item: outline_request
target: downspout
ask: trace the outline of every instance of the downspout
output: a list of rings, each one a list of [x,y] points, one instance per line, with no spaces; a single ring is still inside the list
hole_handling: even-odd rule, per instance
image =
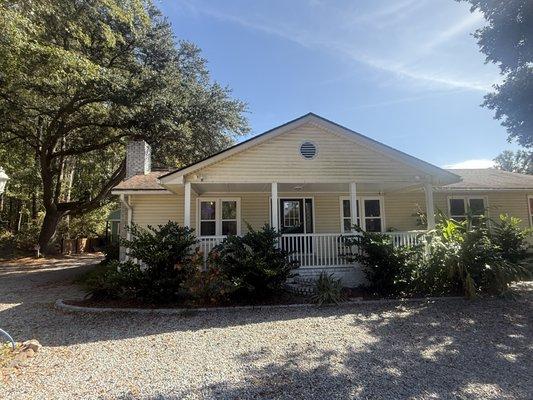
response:
[[[126,240],[130,241],[131,237],[131,233],[129,228],[131,227],[132,223],[132,208],[130,204],[129,203],[129,196],[127,201],[125,197],[125,196],[126,195],[122,194],[118,197],[120,198],[120,202],[126,207],[127,211],[126,225],[128,229],[126,229]],[[129,258],[128,254],[126,252],[126,257],[125,255],[126,260],[126,262]]]

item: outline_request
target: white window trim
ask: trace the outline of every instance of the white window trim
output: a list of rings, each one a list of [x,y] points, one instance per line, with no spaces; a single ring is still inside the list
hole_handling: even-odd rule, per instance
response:
[[[533,228],[533,211],[529,205],[529,203],[533,198],[533,194],[528,194],[527,197],[527,213],[529,216],[529,226]]]
[[[304,196],[300,195],[292,196],[283,196],[278,194],[278,205],[277,203],[278,211],[278,227],[281,227],[281,217],[282,219],[280,204],[280,200],[288,200],[295,199],[300,200],[300,199],[304,200],[304,231],[307,231],[307,228],[305,214],[305,199],[311,199],[312,205],[313,232],[316,233],[315,205],[315,201],[314,196]],[[273,197],[269,196],[269,201],[268,205],[269,213],[269,219],[268,219],[270,226],[272,223],[272,211],[271,206],[272,202],[272,198]]]
[[[386,223],[384,201],[384,196],[378,195],[380,196],[357,196],[356,198],[359,204],[358,211],[361,229],[366,230],[366,216],[364,213],[364,200],[379,200],[380,204],[381,232],[385,232]],[[343,212],[343,200],[350,200],[350,196],[339,196],[340,218],[340,225],[341,233],[350,233],[345,231],[343,221],[344,217]]]
[[[453,195],[447,197],[447,201],[448,217],[452,218],[450,202],[451,199],[462,199],[464,203],[465,207],[465,212],[467,212],[469,207],[469,201],[472,199],[483,199],[485,211],[484,215],[489,218],[489,209],[488,196],[484,195]],[[461,216],[457,215],[454,217],[466,217],[466,214]]]
[[[237,235],[241,235],[241,197],[198,197],[196,207],[196,222],[198,237],[222,236],[222,201],[235,201],[237,209]],[[201,202],[208,202],[213,200],[215,203],[215,235],[201,235]]]

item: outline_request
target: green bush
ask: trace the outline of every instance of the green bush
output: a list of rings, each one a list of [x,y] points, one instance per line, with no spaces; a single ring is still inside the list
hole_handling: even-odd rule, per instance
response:
[[[312,296],[312,300],[319,306],[326,304],[338,304],[344,300],[343,291],[342,293],[343,288],[341,280],[334,277],[333,274],[328,274],[325,272],[321,272],[319,276],[315,282],[314,291]]]
[[[358,250],[350,258],[361,263],[369,283],[369,288],[375,293],[382,295],[438,295],[461,294],[471,298],[480,295],[501,295],[506,293],[511,283],[531,276],[531,271],[524,262],[526,255],[528,230],[521,229],[519,219],[501,216],[499,222],[477,219],[475,224],[470,221],[457,221],[441,216],[434,230],[424,235],[421,246],[395,248],[387,235],[363,232],[359,229],[359,236],[347,239],[349,243],[356,245]]]
[[[85,289],[87,296],[95,300],[120,299],[130,299],[137,298],[140,291],[146,284],[145,280],[146,278],[140,266],[131,262],[120,263],[115,261],[98,265],[95,269],[90,271],[78,280]]]
[[[360,227],[356,226],[355,229],[358,234],[357,236],[349,236],[345,238],[346,245],[358,250],[346,257],[351,262],[360,262],[368,282],[368,288],[375,294],[384,296],[391,295],[398,295],[408,291],[412,282],[412,265],[410,261],[413,254],[418,250],[405,247],[398,248],[394,247],[390,236],[381,234],[362,231]]]
[[[156,227],[148,226],[146,230],[134,224],[130,229],[132,240],[122,240],[122,244],[126,247],[129,256],[142,262],[144,268],[143,274],[147,283],[139,288],[138,296],[146,300],[154,302],[170,302],[185,298],[187,294],[183,287],[184,282],[198,269],[202,267],[202,257],[195,248],[197,241],[192,229],[180,226],[170,220],[167,224]]]
[[[297,267],[297,263],[289,260],[289,253],[278,247],[278,240],[282,236],[266,224],[261,230],[255,231],[248,225],[248,233],[241,237],[230,236],[212,250],[209,256],[209,268],[215,268],[220,271],[220,278],[224,286],[224,291],[234,299],[243,300],[264,298],[281,289],[289,277],[293,276],[292,271]]]

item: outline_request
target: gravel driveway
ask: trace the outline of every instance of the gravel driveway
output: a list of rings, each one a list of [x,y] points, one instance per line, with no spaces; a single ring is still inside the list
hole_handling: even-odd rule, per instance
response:
[[[52,303],[59,297],[77,297],[81,293],[69,283],[84,267],[79,265],[91,260],[72,259],[51,266],[30,269],[0,265],[0,325],[19,340],[36,338],[45,346],[28,368],[0,388],[0,399],[140,398],[145,399],[338,399],[358,398],[367,399],[533,399],[533,331],[532,324],[533,284],[521,284],[519,300],[453,301],[426,303],[354,305],[321,309],[305,309],[234,311],[190,314],[185,316],[156,316],[65,314],[54,309]]]

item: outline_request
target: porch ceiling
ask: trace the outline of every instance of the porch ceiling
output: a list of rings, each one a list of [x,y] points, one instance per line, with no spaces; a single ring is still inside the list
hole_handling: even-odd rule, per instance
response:
[[[271,193],[271,183],[192,183],[192,189],[199,195],[207,193],[244,192],[252,192]],[[278,191],[285,193],[300,193],[348,193],[350,183],[278,183]],[[357,183],[357,189],[358,193],[383,193],[421,189],[421,183],[391,182],[365,182],[363,183]]]

